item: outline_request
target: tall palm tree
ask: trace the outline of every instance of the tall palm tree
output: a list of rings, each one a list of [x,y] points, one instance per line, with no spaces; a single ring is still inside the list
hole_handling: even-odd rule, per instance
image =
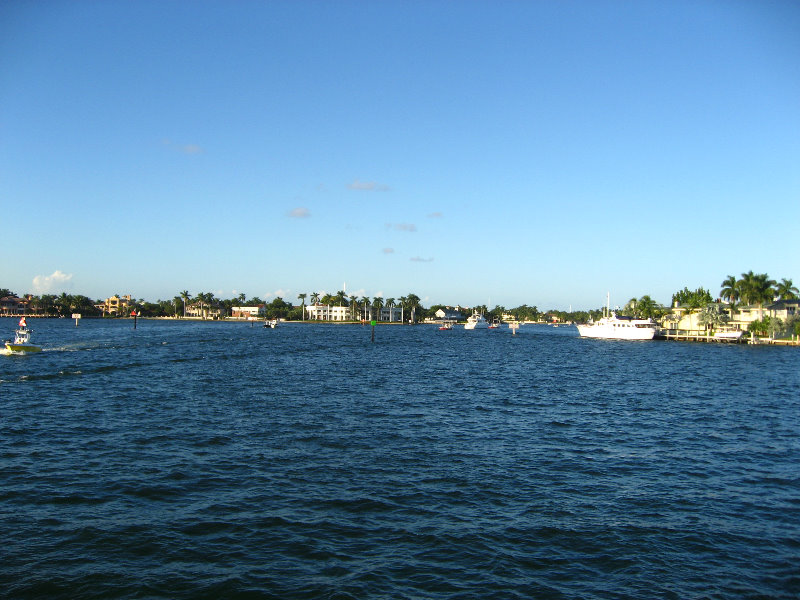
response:
[[[245,293],[241,293],[238,295],[238,299],[239,301],[241,306],[243,306],[245,304],[246,300],[246,295]]]
[[[301,300],[302,320],[304,320],[305,300],[308,294],[304,293],[300,293],[297,298]]]
[[[763,303],[772,301],[775,294],[774,287],[777,283],[766,274],[754,274],[752,270],[747,273],[742,273],[742,278],[738,283],[742,300],[750,304],[757,304],[759,308],[759,318],[763,320]]]
[[[658,304],[648,295],[644,295],[636,302],[636,314],[641,318],[655,318],[658,312]]]
[[[411,320],[415,322],[416,320],[416,311],[421,308],[421,299],[415,294],[411,293],[406,297],[406,301],[408,306],[411,313]]]
[[[183,290],[185,291],[180,292],[180,297],[182,298],[183,302],[183,315],[185,318],[186,314],[186,303],[189,299],[190,298],[188,290]]]
[[[792,300],[797,299],[800,292],[797,287],[793,285],[793,281],[790,279],[783,278],[780,283],[777,283],[775,287],[775,292],[780,300]]]
[[[313,292],[310,296],[310,299],[314,305],[319,304],[320,298],[320,294],[317,292]]]
[[[721,284],[721,288],[720,297],[728,301],[730,308],[732,318],[736,307],[736,304],[740,298],[739,286],[735,276],[729,275]]]
[[[382,297],[378,296],[372,300],[372,309],[375,311],[376,319],[380,321],[381,313],[381,309],[384,305],[384,301]]]
[[[364,310],[364,317],[363,315],[364,320],[367,320],[367,314],[370,304],[370,298],[364,295],[361,299],[361,304]]]

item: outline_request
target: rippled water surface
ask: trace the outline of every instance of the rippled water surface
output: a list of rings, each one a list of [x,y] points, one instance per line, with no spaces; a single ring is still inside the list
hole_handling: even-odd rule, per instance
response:
[[[273,330],[241,324],[141,321],[135,331],[131,321],[32,321],[44,353],[0,358],[0,598],[796,598],[800,596],[800,359],[799,349],[667,342],[617,342],[578,339],[576,329],[524,326],[515,337],[508,331],[441,331],[429,326],[378,326],[373,344],[368,326],[285,324]],[[11,336],[15,321],[0,318],[3,334]]]

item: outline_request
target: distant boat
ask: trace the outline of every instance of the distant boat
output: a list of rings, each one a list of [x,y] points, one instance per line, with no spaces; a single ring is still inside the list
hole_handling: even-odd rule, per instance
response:
[[[619,316],[610,310],[610,302],[606,303],[605,315],[597,321],[577,326],[580,336],[590,338],[628,340],[653,340],[658,325],[650,319],[638,319],[631,317]]]
[[[453,328],[453,323],[450,321],[445,321],[439,326],[439,330],[452,330]]]
[[[488,329],[489,325],[483,315],[476,312],[474,312],[467,320],[465,327],[466,330],[479,329]]]
[[[500,321],[496,319],[489,323],[488,328],[491,329],[496,329],[500,327]]]
[[[15,336],[13,341],[6,341],[5,344],[6,349],[11,352],[40,352],[42,348],[31,343],[30,342],[30,338],[31,330],[27,328],[26,320],[24,316],[20,319],[18,328],[15,332]]]
[[[264,327],[267,328],[271,328],[273,329],[277,327],[278,321],[277,319],[273,319],[271,320],[265,320]]]

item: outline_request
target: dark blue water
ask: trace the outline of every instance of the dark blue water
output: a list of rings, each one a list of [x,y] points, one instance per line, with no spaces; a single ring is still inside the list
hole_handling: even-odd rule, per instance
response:
[[[523,327],[515,337],[508,331],[440,331],[430,326],[382,326],[371,344],[369,327],[286,324],[273,330],[241,324],[140,321],[135,332],[130,321],[32,321],[45,353],[0,357],[0,598],[797,598],[800,594],[800,357],[799,349],[667,342],[615,342],[579,339],[574,328]],[[11,334],[15,321],[0,318],[4,333]]]

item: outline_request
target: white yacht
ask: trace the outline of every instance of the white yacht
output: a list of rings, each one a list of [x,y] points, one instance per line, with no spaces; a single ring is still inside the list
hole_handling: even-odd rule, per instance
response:
[[[581,337],[606,339],[633,340],[652,340],[656,334],[657,324],[650,319],[638,319],[631,317],[620,316],[610,310],[610,301],[606,306],[605,314],[600,320],[577,326],[579,333]]]
[[[467,320],[465,327],[466,330],[477,329],[488,329],[489,325],[483,315],[476,312],[474,312]]]

